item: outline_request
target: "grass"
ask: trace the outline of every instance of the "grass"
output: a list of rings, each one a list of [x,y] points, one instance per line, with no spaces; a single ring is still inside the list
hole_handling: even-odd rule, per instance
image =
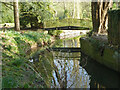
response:
[[[0,42],[0,46],[1,45],[3,49],[2,50],[2,74],[3,78],[2,87],[5,88],[18,88],[16,87],[22,88],[29,87],[34,88],[38,88],[42,87],[36,82],[41,80],[41,78],[38,78],[35,73],[29,66],[31,66],[30,61],[29,63],[28,58],[26,54],[26,53],[31,50],[31,48],[38,45],[39,44],[41,44],[41,46],[45,45],[45,43],[51,42],[51,36],[47,34],[31,31],[24,32],[8,31],[2,32],[4,31],[0,31],[0,37],[2,38],[2,42]]]

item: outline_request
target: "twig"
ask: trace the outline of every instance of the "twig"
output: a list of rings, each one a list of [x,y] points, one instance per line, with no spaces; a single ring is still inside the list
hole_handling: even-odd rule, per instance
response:
[[[25,64],[32,69],[38,76],[37,78],[41,77],[40,78],[45,82],[46,86],[47,84],[46,82],[41,75],[31,66],[29,64]],[[43,87],[43,86],[42,85],[42,87]]]

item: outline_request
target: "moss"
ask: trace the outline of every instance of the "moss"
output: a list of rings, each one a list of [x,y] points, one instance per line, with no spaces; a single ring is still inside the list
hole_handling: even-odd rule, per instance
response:
[[[104,49],[101,53],[101,50],[103,47],[102,47],[99,45],[101,43],[98,41],[97,42],[97,44],[96,44],[96,40],[95,42],[90,40],[87,38],[81,38],[80,42],[81,44],[81,51],[95,60],[100,63],[114,70],[119,71],[120,66],[119,62],[120,62],[118,57],[119,57],[120,52],[119,54],[118,49],[115,48],[117,47],[111,47],[106,44],[104,44],[104,48]],[[95,45],[98,45],[99,46],[97,46]],[[98,44],[98,42],[100,43]]]

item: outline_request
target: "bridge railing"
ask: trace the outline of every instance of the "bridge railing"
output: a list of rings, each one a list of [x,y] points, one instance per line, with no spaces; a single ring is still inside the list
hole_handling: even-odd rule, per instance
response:
[[[68,18],[64,19],[57,19],[44,21],[44,28],[49,28],[56,27],[69,26],[74,26],[87,27],[92,28],[92,20],[88,19],[81,19],[71,18]]]

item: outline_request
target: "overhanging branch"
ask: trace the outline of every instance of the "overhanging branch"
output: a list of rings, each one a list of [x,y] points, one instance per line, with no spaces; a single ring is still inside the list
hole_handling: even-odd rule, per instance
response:
[[[12,10],[12,7],[10,7],[14,5],[13,4],[4,2],[0,2],[3,4],[8,8]]]

